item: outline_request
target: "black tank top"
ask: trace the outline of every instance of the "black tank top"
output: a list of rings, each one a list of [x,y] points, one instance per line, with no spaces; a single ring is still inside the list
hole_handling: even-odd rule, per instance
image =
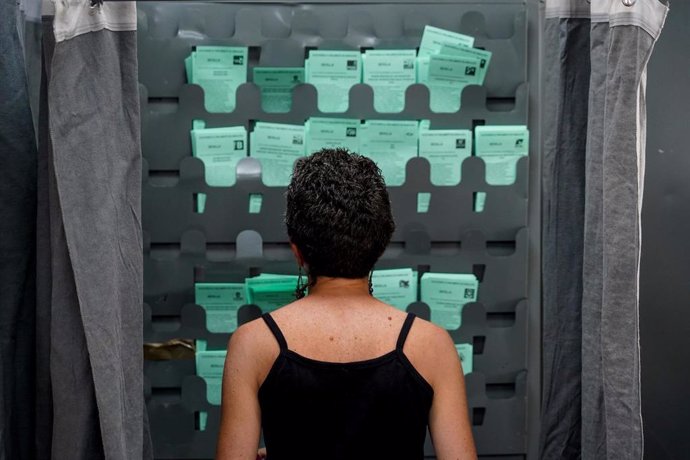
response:
[[[271,316],[266,314],[262,316],[280,346],[280,353],[259,390],[258,396],[262,415],[263,434],[269,460],[421,460],[424,456],[423,448],[433,395],[433,389],[416,370],[403,352],[404,344],[415,317],[412,313],[407,316],[399,336],[395,350],[376,358],[363,361],[344,363],[327,362],[310,359],[291,351],[282,333]]]

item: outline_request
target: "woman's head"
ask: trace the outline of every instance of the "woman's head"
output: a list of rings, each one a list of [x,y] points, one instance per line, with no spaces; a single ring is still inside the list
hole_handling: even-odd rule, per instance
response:
[[[311,278],[315,279],[319,276],[348,278],[362,278],[367,276],[385,249],[395,228],[386,187],[380,170],[372,160],[343,149],[323,149],[311,155],[300,159],[295,164],[292,179],[287,190],[287,207],[285,220],[290,241],[299,249]]]

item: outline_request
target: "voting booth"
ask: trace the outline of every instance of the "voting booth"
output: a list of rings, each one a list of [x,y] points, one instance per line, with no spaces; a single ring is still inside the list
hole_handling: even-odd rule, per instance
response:
[[[261,286],[292,282],[297,271],[283,223],[287,170],[270,164],[268,138],[286,126],[284,136],[310,153],[328,128],[339,124],[353,136],[372,136],[378,126],[414,124],[415,154],[392,163],[373,154],[386,178],[396,225],[392,241],[376,267],[374,295],[390,286],[390,281],[415,290],[397,307],[446,325],[463,359],[472,428],[480,458],[522,459],[534,453],[539,415],[539,142],[519,144],[528,154],[514,160],[511,180],[503,181],[491,159],[480,154],[487,135],[522,126],[538,140],[537,2],[402,1],[363,2],[138,2],[139,65],[144,166],[143,190],[145,342],[160,343],[179,338],[196,341],[197,359],[146,361],[146,392],[155,459],[212,459],[220,418],[219,381],[229,330],[260,316],[268,307]],[[457,101],[435,90],[429,80],[405,80],[404,92],[393,94],[365,66],[395,59],[420,66],[417,54],[428,26],[473,37],[473,53],[491,52],[483,84],[464,85]],[[244,48],[247,52],[229,58],[246,70],[246,81],[238,84],[232,99],[210,106],[203,78],[192,61],[217,46]],[[339,91],[320,84],[313,68],[330,53],[344,53],[366,69],[344,94],[346,105],[323,95]],[[429,300],[435,274],[468,275],[477,282],[455,319],[443,319]],[[422,151],[426,137],[435,131],[464,130],[469,136],[453,135],[467,155],[459,164],[455,184],[441,185],[449,172]],[[226,184],[202,152],[208,138],[220,132],[238,152],[233,177]],[[271,92],[271,80],[290,87],[289,101]],[[214,320],[225,304],[233,304],[237,315]],[[432,444],[427,441],[426,456],[434,458]],[[399,141],[393,150],[400,152],[405,142]]]

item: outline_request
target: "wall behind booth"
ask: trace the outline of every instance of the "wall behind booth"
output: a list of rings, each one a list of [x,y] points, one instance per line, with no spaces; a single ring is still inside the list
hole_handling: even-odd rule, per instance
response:
[[[540,392],[539,154],[538,97],[539,1],[511,0],[498,2],[437,0],[354,2],[139,2],[139,54],[142,120],[142,142],[145,167],[143,182],[143,223],[145,234],[145,342],[158,342],[178,338],[206,340],[210,347],[226,344],[229,335],[208,332],[203,309],[194,303],[194,282],[235,282],[262,272],[294,274],[296,270],[282,222],[285,187],[264,187],[255,160],[242,160],[234,187],[210,187],[205,183],[203,162],[192,157],[189,133],[194,119],[203,119],[208,127],[244,125],[249,131],[255,121],[302,124],[310,116],[325,116],[317,110],[315,87],[307,84],[296,87],[290,113],[263,112],[258,88],[249,82],[238,87],[236,109],[229,113],[207,113],[202,88],[185,82],[183,62],[195,45],[249,46],[249,72],[253,66],[302,66],[307,49],[417,48],[424,26],[428,24],[475,36],[477,45],[494,52],[485,85],[465,88],[460,112],[445,114],[430,111],[428,90],[420,84],[408,88],[404,112],[379,115],[373,108],[371,87],[361,84],[351,89],[349,111],[332,116],[342,118],[407,120],[431,119],[432,127],[470,129],[478,125],[528,125],[531,131],[530,157],[519,160],[515,185],[491,186],[484,181],[485,162],[474,156],[463,161],[461,184],[439,188],[429,182],[429,163],[420,157],[408,161],[405,184],[389,188],[397,230],[377,269],[412,267],[419,271],[474,273],[480,278],[479,299],[464,308],[461,328],[450,333],[456,343],[474,344],[474,372],[466,376],[471,420],[480,458],[510,460],[535,458]],[[207,401],[204,381],[197,377],[193,360],[146,362],[147,397],[155,455],[158,459],[209,459],[213,457],[220,409]],[[239,324],[261,315],[260,307],[248,304],[239,310]],[[473,212],[473,195],[480,190],[488,193],[484,213]],[[250,194],[263,194],[261,213],[250,213],[246,202]],[[418,192],[432,192],[428,213],[417,213]],[[207,194],[204,214],[194,212],[194,194]],[[417,301],[407,308],[428,319],[429,307]],[[208,414],[206,429],[200,429],[198,417],[201,412]],[[427,442],[426,455],[433,459],[433,450]]]

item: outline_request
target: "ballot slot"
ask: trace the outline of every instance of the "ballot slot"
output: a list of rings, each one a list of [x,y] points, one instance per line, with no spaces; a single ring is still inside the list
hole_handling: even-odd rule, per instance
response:
[[[222,242],[239,233],[246,224],[257,229],[267,241],[286,242],[281,216],[284,209],[283,187],[266,186],[256,175],[245,177],[238,175],[236,185],[228,187],[208,187],[203,161],[195,158],[187,158],[180,163],[179,178],[174,186],[160,188],[155,171],[152,181],[150,172],[145,176],[143,201],[145,226],[153,241],[176,242],[192,222],[202,227],[211,242]],[[528,157],[520,158],[515,162],[516,178],[512,185],[488,185],[483,181],[484,169],[483,159],[476,157],[465,158],[461,166],[463,180],[455,187],[435,186],[419,176],[420,172],[430,167],[421,166],[425,159],[415,157],[406,161],[405,183],[388,188],[398,229],[393,237],[393,241],[400,241],[404,236],[401,229],[421,220],[426,226],[433,241],[450,241],[457,238],[459,229],[483,228],[490,240],[506,240],[511,238],[517,230],[527,224],[527,183]],[[472,211],[472,189],[483,188],[492,199],[480,215]],[[422,215],[417,210],[417,196],[419,192],[430,193],[434,204]],[[247,194],[261,194],[261,213],[251,213],[247,203]],[[194,204],[194,193],[206,196],[202,215]],[[190,202],[187,212],[174,203]],[[466,201],[458,201],[458,196],[467,195]],[[170,203],[166,207],[159,203]],[[435,226],[434,222],[445,222]]]
[[[486,408],[482,407],[474,407],[476,408],[472,408],[472,414],[471,418],[473,427],[474,426],[479,426],[483,425],[484,419],[486,412]]]

